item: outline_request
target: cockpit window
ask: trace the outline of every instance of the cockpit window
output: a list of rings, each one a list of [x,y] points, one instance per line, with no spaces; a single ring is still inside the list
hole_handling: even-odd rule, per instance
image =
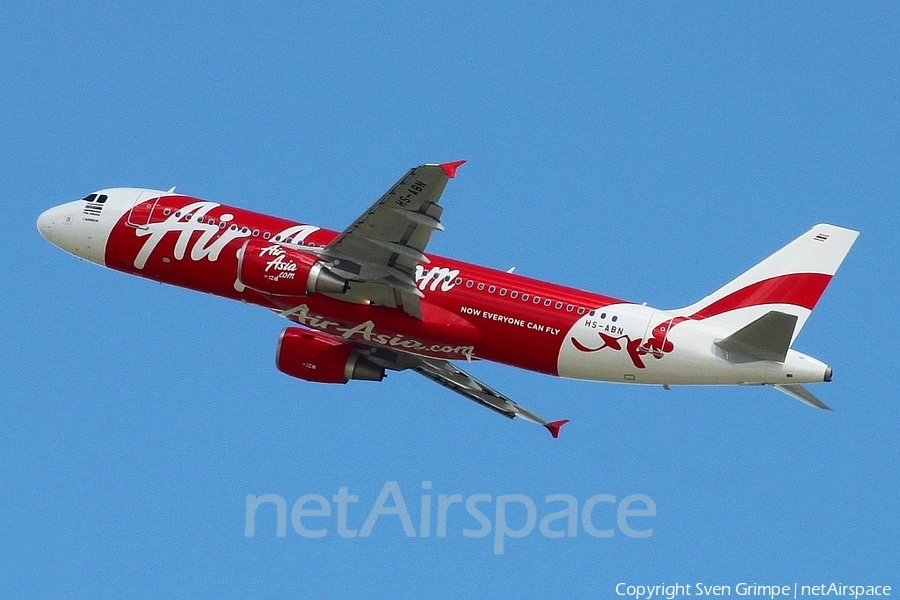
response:
[[[90,194],[83,199],[86,203],[82,213],[90,220],[97,220],[94,218],[99,216],[108,197],[106,194]]]

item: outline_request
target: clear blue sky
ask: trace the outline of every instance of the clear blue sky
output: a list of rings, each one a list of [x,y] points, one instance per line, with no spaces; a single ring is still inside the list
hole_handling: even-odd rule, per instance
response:
[[[144,597],[471,596],[615,595],[616,583],[807,584],[838,582],[899,587],[896,353],[900,102],[900,10],[896,3],[746,3],[713,8],[683,3],[537,5],[457,2],[272,6],[7,3],[0,11],[0,187],[7,211],[0,249],[2,419],[0,425],[0,595],[23,597]],[[771,389],[628,387],[562,380],[489,364],[472,365],[471,372],[542,415],[573,420],[557,441],[530,423],[507,421],[412,374],[394,374],[381,384],[313,385],[281,375],[273,365],[275,341],[285,322],[259,309],[106,271],[65,254],[40,238],[33,222],[43,209],[111,185],[168,188],[341,230],[413,164],[468,158],[443,196],[445,232],[433,236],[431,251],[666,308],[689,304],[821,221],[859,229],[862,235],[795,345],[834,366],[835,381],[812,388],[835,412],[815,411]],[[442,539],[430,524],[430,537],[406,537],[399,516],[383,515],[365,539],[338,536],[335,497],[343,487],[361,499],[348,507],[348,525],[360,530],[380,491],[395,480],[418,530],[421,497],[489,495],[480,508],[495,522],[496,497],[519,493],[535,501],[539,519],[565,506],[545,503],[546,495],[568,494],[581,506],[596,494],[651,497],[657,515],[628,521],[652,536],[592,538],[578,519],[576,536],[553,540],[535,530],[495,553],[495,536],[464,537],[480,524],[456,505]],[[321,495],[331,503],[331,517],[302,517],[310,529],[327,528],[325,538],[305,539],[287,522],[286,537],[277,537],[274,504],[259,508],[254,537],[246,537],[246,497],[265,494],[283,497],[289,510],[302,495]],[[616,527],[615,505],[602,501],[592,512],[596,528]],[[506,513],[511,528],[525,525],[526,507],[513,501]]]

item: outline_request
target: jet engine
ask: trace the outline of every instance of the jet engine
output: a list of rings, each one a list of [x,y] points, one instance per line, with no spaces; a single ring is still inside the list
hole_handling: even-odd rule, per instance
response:
[[[368,359],[350,343],[310,330],[292,327],[287,327],[280,335],[276,352],[276,366],[282,372],[290,376],[314,382],[327,383],[345,383],[351,379],[381,381],[385,376],[385,369]]]
[[[339,294],[346,292],[348,284],[346,280],[328,270],[316,255],[274,242],[250,238],[243,246],[238,265],[238,280],[247,287],[264,293],[276,295],[304,295],[314,292],[321,292]]]

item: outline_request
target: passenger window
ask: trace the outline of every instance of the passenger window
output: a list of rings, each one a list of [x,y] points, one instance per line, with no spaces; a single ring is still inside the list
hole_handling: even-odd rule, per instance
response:
[[[562,308],[563,304],[562,302],[557,302],[555,306],[556,309],[558,310]]]
[[[500,296],[505,296],[507,292],[508,291],[504,288],[501,288],[499,292]]]
[[[517,298],[519,292],[514,290],[510,292],[510,297],[514,299]]]
[[[585,308],[581,307],[579,307],[577,312],[578,312],[579,315],[581,315],[585,313]]]
[[[496,287],[494,286],[490,286],[488,289],[489,293],[494,294],[496,290]]]
[[[485,286],[485,284],[483,283],[479,283],[477,287],[477,288],[479,291],[484,290]]]
[[[522,294],[522,299],[523,301],[527,301],[529,297],[529,294]]]
[[[550,299],[546,299],[544,303],[544,305],[549,307],[552,303],[552,300]]]

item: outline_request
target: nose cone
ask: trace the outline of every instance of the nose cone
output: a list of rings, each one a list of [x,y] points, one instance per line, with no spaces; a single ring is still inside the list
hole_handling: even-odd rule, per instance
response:
[[[109,225],[101,223],[97,218],[85,216],[83,212],[85,203],[81,201],[75,201],[50,208],[41,214],[37,220],[37,227],[42,236],[56,246],[78,257],[100,264],[104,264],[104,251]]]
[[[65,244],[66,230],[71,229],[74,217],[69,203],[64,205],[56,206],[45,211],[38,216],[37,223],[37,227],[42,236],[53,244],[62,248],[68,250]]]

